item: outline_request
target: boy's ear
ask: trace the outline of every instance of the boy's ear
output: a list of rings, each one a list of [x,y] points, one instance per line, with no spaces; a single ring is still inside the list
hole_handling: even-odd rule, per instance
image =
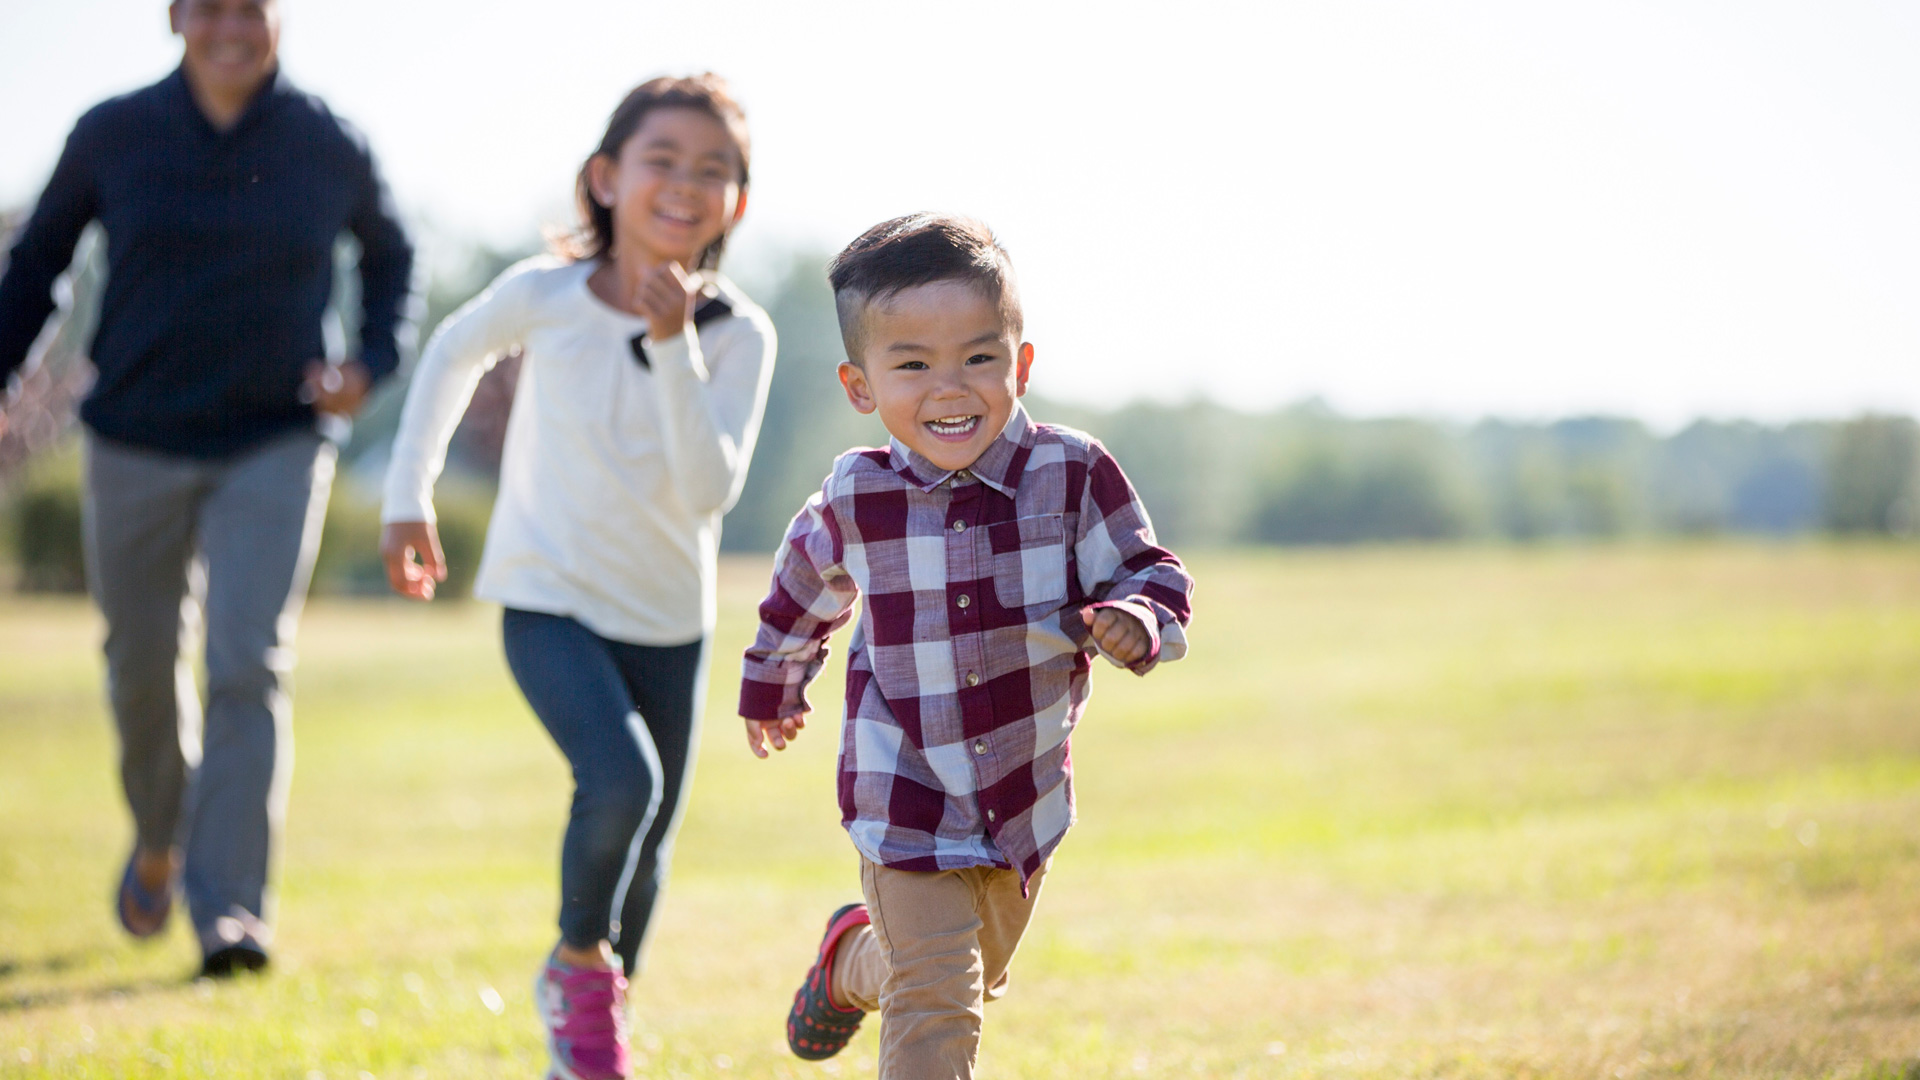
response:
[[[747,187],[741,187],[739,192],[733,214],[728,224],[729,230],[742,219],[748,203],[748,191]]]
[[[1022,342],[1016,357],[1016,397],[1024,396],[1026,392],[1034,356],[1034,348],[1031,343]]]
[[[838,369],[838,375],[850,403],[855,410],[862,414],[872,414],[876,409],[877,405],[874,399],[864,370],[849,361],[842,361]]]

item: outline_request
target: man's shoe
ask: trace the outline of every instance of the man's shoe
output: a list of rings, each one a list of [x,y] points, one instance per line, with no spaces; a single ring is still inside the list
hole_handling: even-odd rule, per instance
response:
[[[173,889],[176,873],[171,870],[166,885],[156,892],[150,892],[142,885],[136,872],[139,850],[137,846],[127,859],[119,887],[115,894],[114,906],[117,919],[125,931],[137,939],[147,939],[159,934],[165,927],[171,910]]]
[[[241,972],[260,972],[269,965],[269,956],[262,950],[249,944],[236,944],[217,949],[205,956],[200,973],[201,977],[217,979],[230,978]]]
[[[850,1042],[865,1015],[865,1010],[843,1008],[833,1003],[830,993],[830,982],[837,946],[844,935],[859,926],[871,924],[868,908],[863,904],[850,904],[837,909],[830,918],[815,961],[796,993],[787,1023],[787,1040],[793,1053],[804,1060],[818,1061],[833,1057]]]

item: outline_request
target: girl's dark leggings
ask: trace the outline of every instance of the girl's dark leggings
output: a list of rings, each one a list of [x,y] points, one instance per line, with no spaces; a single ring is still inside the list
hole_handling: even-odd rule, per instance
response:
[[[644,646],[604,639],[571,618],[509,608],[503,615],[505,654],[518,686],[573,768],[575,791],[562,851],[560,929],[567,944],[584,948],[610,938],[632,976],[642,954],[654,906],[667,874],[673,835],[685,797],[705,679],[705,639],[680,646]]]

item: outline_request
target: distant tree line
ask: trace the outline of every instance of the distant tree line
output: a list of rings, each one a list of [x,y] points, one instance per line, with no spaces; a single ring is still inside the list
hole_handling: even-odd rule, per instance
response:
[[[1026,405],[1036,418],[1085,429],[1108,445],[1136,483],[1162,537],[1178,545],[1333,544],[1499,539],[1522,542],[1655,535],[1855,533],[1912,533],[1920,529],[1920,431],[1910,417],[1869,415],[1845,422],[1811,421],[1774,426],[1742,421],[1701,421],[1666,436],[1635,420],[1596,416],[1533,424],[1489,419],[1468,426],[1420,419],[1351,419],[1313,402],[1253,414],[1210,403],[1142,404],[1101,411],[1030,395]],[[818,488],[836,454],[850,446],[884,444],[884,430],[848,408],[833,373],[842,356],[830,295],[817,260],[797,259],[767,299],[780,334],[780,355],[767,414],[746,492],[726,521],[725,546],[737,550],[770,550],[805,497]]]
[[[1030,394],[1026,406],[1037,419],[1080,427],[1104,441],[1131,475],[1165,541],[1182,547],[1410,542],[1602,540],[1632,536],[1920,534],[1920,425],[1897,414],[1771,425],[1742,421],[1699,421],[1673,434],[1656,433],[1637,420],[1593,416],[1540,423],[1347,418],[1314,401],[1254,414],[1206,402],[1092,409]],[[834,373],[843,353],[820,258],[794,257],[758,289],[780,333],[780,352],[766,416],[743,497],[726,519],[722,546],[732,551],[767,551],[777,545],[793,513],[818,488],[837,454],[854,445],[885,445],[885,430],[848,407]],[[0,533],[0,558],[11,557],[20,586],[80,588],[77,471],[71,446],[72,407],[90,375],[80,351],[105,267],[93,249],[71,281],[76,318],[55,339],[0,444],[0,507],[12,527]],[[343,481],[335,490],[317,582],[322,589],[379,592],[385,581],[377,560],[377,491],[405,389],[395,379],[372,398],[343,454]],[[439,511],[457,590],[477,561],[519,363],[510,355],[483,381],[451,448]],[[425,296],[422,335],[525,252],[481,250],[462,272],[436,279]],[[352,341],[352,252],[344,248],[329,338]]]

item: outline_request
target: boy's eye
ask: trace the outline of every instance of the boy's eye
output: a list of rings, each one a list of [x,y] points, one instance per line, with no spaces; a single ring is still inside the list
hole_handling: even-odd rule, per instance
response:
[[[896,366],[896,370],[910,370],[914,371],[923,370],[928,370],[928,366],[924,361],[918,360],[907,360]]]
[[[980,353],[970,356],[967,361],[968,364],[973,364],[992,363],[998,359],[996,355]]]

